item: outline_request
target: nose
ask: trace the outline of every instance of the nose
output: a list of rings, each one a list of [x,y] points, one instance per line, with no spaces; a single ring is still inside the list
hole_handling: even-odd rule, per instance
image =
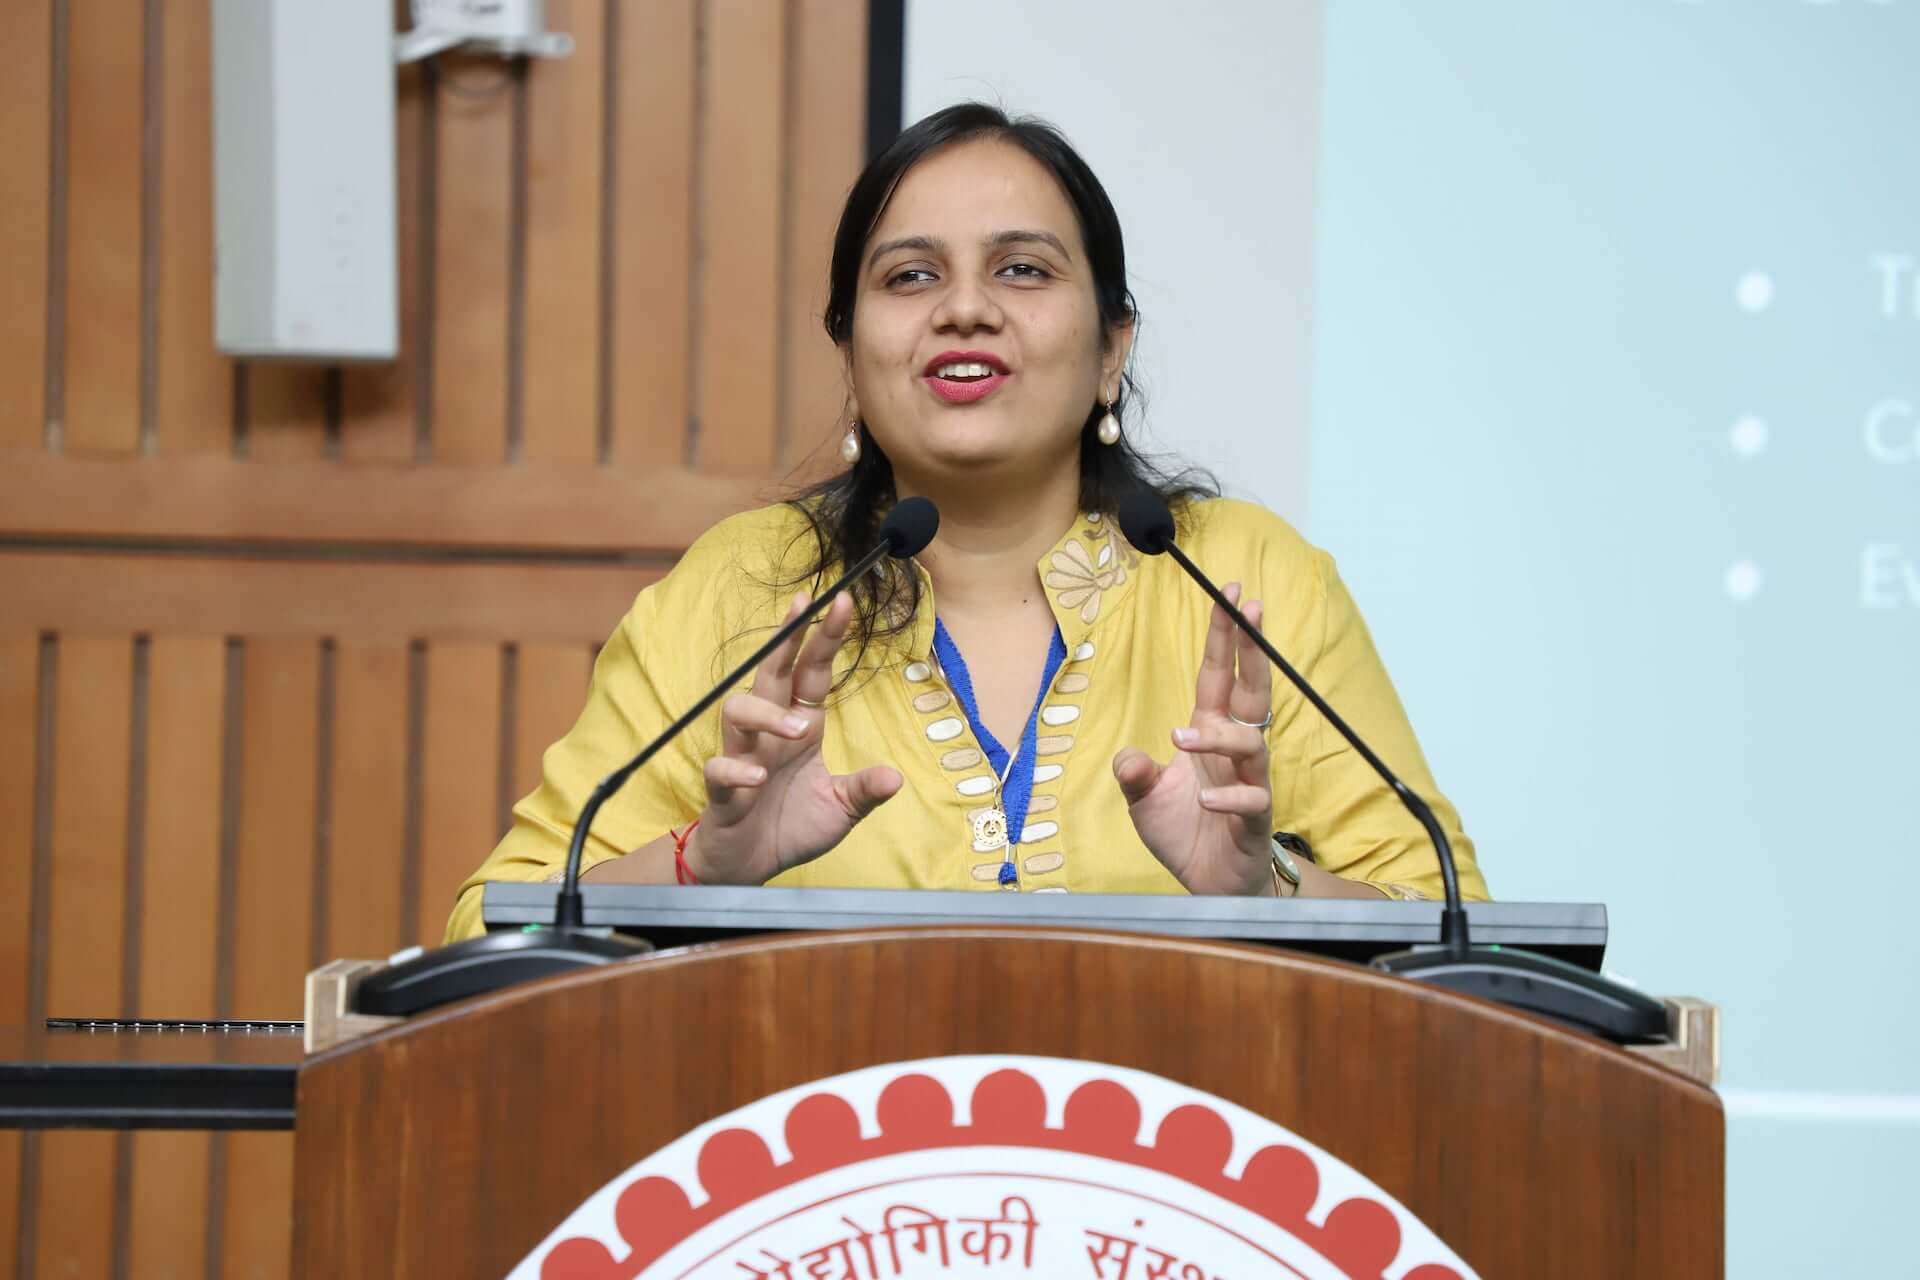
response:
[[[980,330],[997,331],[1004,323],[1004,314],[988,287],[971,273],[957,273],[943,294],[932,316],[932,322],[937,330],[964,334]]]

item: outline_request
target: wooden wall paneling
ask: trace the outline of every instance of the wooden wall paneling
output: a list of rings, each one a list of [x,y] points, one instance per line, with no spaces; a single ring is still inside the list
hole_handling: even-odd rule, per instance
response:
[[[608,270],[611,291],[608,351],[610,462],[630,470],[686,461],[690,382],[689,316],[695,177],[696,0],[657,0],[643,5],[616,5],[610,35],[610,182],[613,186]]]
[[[0,37],[16,55],[0,91],[9,162],[0,181],[0,450],[0,534],[321,544],[317,557],[14,552],[0,558],[0,594],[21,630],[0,635],[0,757],[35,760],[40,630],[61,633],[49,791],[53,849],[43,917],[22,892],[0,914],[0,1021],[46,999],[50,1012],[290,1014],[299,1008],[299,979],[317,956],[373,954],[438,937],[450,891],[498,836],[499,789],[531,790],[542,753],[578,716],[593,651],[676,551],[722,516],[753,502],[770,466],[826,437],[839,400],[838,365],[818,331],[828,234],[858,160],[863,9],[822,0],[555,0],[549,22],[579,42],[573,59],[511,72],[490,57],[399,72],[402,357],[349,371],[228,360],[213,346],[209,0],[105,6],[56,0],[0,4]],[[102,1273],[129,1259],[134,1274],[284,1272],[290,1195],[290,1144],[285,1135],[51,1134],[39,1138],[31,1259],[39,1274]],[[0,831],[26,866],[36,808],[33,770],[0,777]],[[0,1259],[18,1239],[22,1140],[0,1134]],[[140,812],[130,812],[136,633],[150,641]],[[409,726],[409,641],[426,636],[422,721]],[[477,561],[442,554],[447,547],[539,547],[544,558]],[[341,468],[333,460],[408,463],[430,430],[435,466]],[[46,989],[29,993],[27,942],[46,940]],[[222,699],[236,699],[243,750],[226,759]],[[689,457],[690,404],[701,404],[701,457]],[[247,637],[228,692],[228,634]],[[68,455],[44,455],[52,411]],[[501,643],[515,645],[515,672],[503,685]],[[597,553],[637,550],[655,558],[623,564]],[[247,460],[228,457],[239,421]]]
[[[5,122],[8,156],[0,171],[0,448],[41,448],[44,442],[49,272],[48,268],[51,143],[53,0],[15,0],[0,6],[0,47],[9,51],[7,73],[0,77],[0,122]]]
[[[313,637],[247,637],[242,651],[240,793],[235,880],[232,1016],[286,1018],[302,1016],[304,975],[314,966],[318,940],[313,935],[321,747],[329,733],[322,698],[322,653]],[[291,1227],[291,1143],[285,1134],[237,1133],[225,1135],[221,1259],[225,1275],[273,1277],[285,1274]]]
[[[432,456],[436,462],[497,463],[506,457],[509,368],[509,302],[516,72],[495,58],[443,56],[435,61],[438,68],[435,197],[436,206],[431,430]]]
[[[343,371],[341,456],[354,461],[409,461],[415,458],[420,432],[420,384],[426,337],[421,328],[431,320],[424,285],[423,255],[430,243],[423,194],[423,168],[429,157],[423,142],[423,130],[433,126],[427,103],[430,93],[423,67],[415,64],[397,68],[396,128],[399,342],[396,360],[348,366]]]
[[[341,639],[335,649],[334,706],[331,737],[327,933],[320,950],[327,957],[381,957],[403,945],[402,905],[407,858],[409,647],[405,642]],[[291,1236],[291,1146],[282,1135],[246,1135],[230,1147],[234,1159],[273,1167],[275,1204],[287,1210],[256,1215],[251,1199],[236,1202],[231,1185],[228,1215],[227,1266],[244,1274],[242,1258],[258,1266],[289,1256]]]
[[[40,709],[39,636],[28,628],[12,625],[0,630],[0,760],[7,763],[0,770],[0,850],[4,850],[10,892],[0,896],[0,1026],[25,1026],[30,1010],[32,863],[38,778],[38,732]],[[19,1131],[0,1132],[0,1266],[17,1257],[21,1179],[22,1143]]]
[[[59,642],[54,714],[52,852],[46,1010],[52,1016],[110,1017],[123,1015],[124,943],[133,680],[131,638],[125,635],[63,635]],[[108,1275],[115,1245],[113,1227],[119,1135],[109,1132],[53,1132],[41,1139],[35,1267],[41,1276]]]
[[[18,1260],[21,1244],[20,1238],[24,1159],[24,1134],[18,1130],[0,1131],[0,1264]],[[16,1019],[16,1025],[26,1021],[23,1014]]]
[[[226,644],[219,636],[159,636],[150,641],[144,836],[141,862],[137,1015],[145,1017],[202,1017],[216,1007],[216,969],[220,939],[223,749]],[[211,1134],[191,1132],[142,1132],[132,1136],[128,1253],[141,1276],[204,1276]]]
[[[541,781],[543,753],[572,727],[584,705],[591,671],[590,653],[575,645],[527,644],[518,649],[513,714],[513,735],[509,789],[515,801],[531,792]]]
[[[329,368],[315,364],[248,361],[244,384],[246,399],[243,413],[247,459],[257,462],[303,461],[323,459],[328,453]]]
[[[430,545],[436,548],[510,546],[569,554],[646,551],[676,554],[711,525],[754,501],[761,482],[756,477],[711,475],[675,465],[648,472],[535,463],[487,466],[339,466],[323,460],[262,466],[225,457],[155,458],[121,461],[69,458],[37,451],[11,454],[0,469],[0,532],[48,537],[87,535],[131,540],[170,539]]]
[[[153,10],[161,24],[162,60],[159,91],[161,140],[158,185],[160,240],[156,310],[157,374],[155,416],[155,449],[172,454],[227,453],[232,447],[233,363],[214,346],[211,0],[172,0]]]
[[[313,928],[320,747],[327,730],[321,698],[321,648],[312,637],[248,637],[241,653],[239,791],[235,863],[232,1016],[247,1018],[290,1018],[302,1016],[304,975],[312,968],[317,948]]]
[[[31,1223],[21,1222],[19,1231],[30,1234],[31,1252],[25,1260],[25,1273],[37,1277],[91,1277],[112,1275],[112,1258],[118,1244],[116,1181],[125,1135],[106,1131],[52,1130],[29,1134],[28,1141],[37,1151],[37,1161],[30,1161],[25,1177],[38,1180],[34,1190],[36,1208]]]
[[[144,6],[69,4],[65,10],[69,24],[67,90],[67,167],[63,387],[65,448],[75,452],[132,453],[139,447],[142,333],[142,215],[143,167],[139,159],[144,116]]]
[[[696,362],[696,459],[702,467],[763,471],[775,464],[781,316],[777,303],[782,239],[782,194],[785,170],[786,6],[753,0],[710,0],[706,28],[706,83],[713,87],[700,104],[699,181],[701,194],[697,294],[693,315]]]
[[[522,457],[529,460],[592,465],[598,458],[602,347],[601,300],[603,295],[601,235],[605,128],[605,0],[551,0],[547,8],[548,27],[572,34],[576,49],[568,59],[535,61],[528,72],[528,151],[525,178],[526,224],[522,370]]]
[[[421,848],[417,917],[407,941],[432,946],[440,944],[459,886],[499,840],[496,804],[500,765],[502,654],[499,644],[435,642],[427,648],[421,796]]]
[[[409,942],[412,921],[402,922],[402,898],[407,859],[409,649],[406,642],[341,638],[336,646],[329,819],[328,932],[321,951],[329,958],[381,958]]]
[[[293,1134],[285,1132],[257,1132],[237,1131],[219,1135],[226,1152],[226,1175],[221,1239],[215,1245],[219,1252],[220,1275],[248,1280],[280,1280],[291,1273],[293,1197]]]
[[[663,574],[663,565],[572,565],[321,561],[21,552],[0,556],[0,599],[51,628],[107,629],[116,626],[289,636],[350,632],[397,637],[429,633],[443,638],[601,643],[631,605],[635,593]]]
[[[840,355],[823,330],[832,242],[847,192],[860,172],[865,121],[865,79],[847,72],[866,63],[867,7],[834,0],[798,0],[790,42],[790,110],[785,141],[788,161],[784,223],[780,446],[783,468],[807,459],[810,473],[826,474],[839,466],[837,450],[845,425],[846,390]]]

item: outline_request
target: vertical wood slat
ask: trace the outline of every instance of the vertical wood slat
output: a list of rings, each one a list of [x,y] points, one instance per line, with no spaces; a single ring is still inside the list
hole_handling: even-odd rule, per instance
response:
[[[510,789],[516,798],[529,794],[540,783],[544,750],[564,735],[580,713],[588,688],[592,658],[574,646],[529,644],[519,648],[513,721],[514,727]]]
[[[214,347],[213,280],[213,204],[211,0],[171,0],[159,11],[162,28],[160,217],[161,243],[157,316],[158,370],[156,402],[156,448],[161,453],[225,453],[231,446],[233,364]]]
[[[122,1016],[125,881],[133,683],[130,636],[62,636],[56,689],[47,1011],[53,1016]],[[35,1269],[42,1276],[107,1275],[113,1254],[117,1134],[57,1132],[42,1136]]]
[[[11,891],[0,897],[0,1026],[25,1026],[29,1015],[31,877],[37,771],[43,764],[37,759],[39,711],[39,637],[31,630],[11,626],[0,631],[0,761],[8,762],[0,771],[0,847],[8,851]],[[0,1132],[0,1267],[14,1259],[17,1253],[21,1183],[22,1142],[19,1131]]]
[[[499,839],[494,802],[500,754],[501,708],[501,649],[496,643],[431,643],[427,652],[421,834],[421,865],[417,917],[409,941],[431,946],[441,943],[458,888]]]
[[[605,0],[549,0],[547,18],[550,28],[571,33],[576,49],[567,59],[538,61],[529,70],[528,101],[529,121],[523,368],[523,445],[521,454],[526,460],[591,465],[597,458],[600,372],[601,210],[605,56],[603,23]]]
[[[131,453],[139,447],[142,282],[142,169],[138,157],[144,110],[144,15],[142,6],[82,4],[68,5],[70,62],[67,101],[68,175],[64,376],[65,447],[74,452]]]
[[[430,319],[422,257],[427,244],[424,199],[422,129],[428,122],[426,99],[429,93],[424,70],[416,64],[397,69],[396,126],[399,342],[397,358],[390,362],[351,366],[343,370],[342,455],[350,461],[406,462],[415,458],[425,337],[420,328]]]
[[[616,8],[614,65],[610,84],[613,182],[609,359],[610,460],[629,469],[684,461],[690,408],[688,307],[690,291],[694,172],[693,130],[697,0],[654,0]]]
[[[496,60],[443,58],[438,98],[434,320],[432,455],[436,462],[497,463],[506,456],[508,379],[509,271],[514,91],[503,78],[511,74]]]
[[[322,950],[331,957],[382,958],[404,944],[401,910],[406,854],[405,847],[409,652],[406,643],[342,639],[337,646],[333,741],[329,879],[329,935]]]
[[[721,88],[707,96],[699,162],[702,199],[696,316],[698,460],[703,467],[719,470],[763,470],[775,463],[780,312],[767,301],[780,277],[784,113],[786,92],[786,6],[753,0],[710,0],[706,47],[708,83]]]
[[[219,1244],[222,1275],[250,1280],[280,1280],[291,1272],[293,1197],[293,1134],[285,1132],[235,1132],[219,1135],[225,1145],[227,1165],[223,1237]]]
[[[284,1018],[301,1016],[303,975],[311,967],[315,834],[319,816],[320,648],[312,639],[248,637],[243,648],[241,692],[241,794],[235,880],[233,1014],[240,1017]],[[291,1229],[292,1170],[291,1144],[284,1134],[227,1134],[221,1250],[225,1275],[283,1275]]]
[[[11,0],[0,8],[0,47],[8,50],[6,74],[0,76],[0,121],[6,121],[8,156],[0,171],[0,448],[40,448],[44,442],[49,270],[48,257],[52,82],[51,52],[53,0]]]
[[[116,1182],[121,1134],[103,1131],[49,1130],[30,1135],[38,1147],[36,1209],[32,1224],[32,1256],[26,1260],[34,1276],[110,1276],[116,1239],[117,1195]]]
[[[224,701],[225,643],[219,637],[155,637],[150,647],[146,802],[142,864],[138,1016],[189,1017],[214,1008],[219,906],[223,758],[221,709]],[[152,1132],[133,1135],[128,1251],[142,1277],[198,1277],[205,1274],[206,1216],[211,1137],[203,1132]]]
[[[309,638],[247,638],[242,652],[240,794],[236,853],[232,1016],[244,1018],[289,1018],[301,1016],[303,975],[310,969],[313,869],[317,812],[320,646]]]
[[[250,362],[245,383],[247,399],[245,410],[248,458],[257,461],[314,460],[325,456],[327,448],[327,368],[308,364],[284,364]]]
[[[783,255],[783,331],[781,377],[781,464],[788,465],[817,450],[835,466],[846,391],[838,352],[823,329],[832,241],[845,195],[861,167],[865,117],[865,86],[862,78],[846,74],[849,66],[866,66],[867,7],[833,0],[798,0],[791,42],[791,112],[785,139],[788,169]]]
[[[336,648],[329,812],[328,936],[320,950],[328,956],[384,956],[401,945],[401,905],[405,852],[408,647],[403,643],[342,640]],[[226,1135],[228,1167],[224,1213],[223,1265],[228,1275],[275,1276],[283,1273],[291,1245],[292,1143],[286,1134],[238,1133]],[[305,723],[311,726],[318,685],[300,682],[277,693],[288,715],[312,688]],[[253,732],[254,650],[265,646],[256,640],[249,644],[247,729]],[[300,1007],[298,976],[306,968],[303,956],[287,996],[273,995]],[[301,736],[302,726],[296,718],[286,732]],[[256,767],[257,748],[248,749],[248,765]],[[297,765],[284,780],[291,787]],[[308,883],[296,867],[292,877]],[[314,772],[304,774],[310,789]]]

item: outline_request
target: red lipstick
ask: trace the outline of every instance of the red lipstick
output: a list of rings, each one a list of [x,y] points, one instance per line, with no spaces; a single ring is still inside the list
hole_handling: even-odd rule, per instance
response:
[[[923,370],[924,381],[934,393],[948,403],[957,404],[974,403],[990,395],[1004,383],[1011,373],[1004,361],[993,353],[978,351],[947,351],[931,359]],[[982,366],[990,371],[985,375],[961,378],[941,377],[937,371],[948,366],[969,364]]]

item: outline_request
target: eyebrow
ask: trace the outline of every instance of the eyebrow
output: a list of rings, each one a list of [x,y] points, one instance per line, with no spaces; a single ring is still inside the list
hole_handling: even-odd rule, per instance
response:
[[[986,246],[995,248],[1020,243],[1038,243],[1050,246],[1070,263],[1073,257],[1060,238],[1048,231],[1031,229],[1010,229],[992,233],[982,241]],[[947,247],[945,242],[935,237],[917,235],[890,240],[875,246],[868,260],[870,266],[887,253],[903,250],[914,250],[928,252],[943,252]]]

